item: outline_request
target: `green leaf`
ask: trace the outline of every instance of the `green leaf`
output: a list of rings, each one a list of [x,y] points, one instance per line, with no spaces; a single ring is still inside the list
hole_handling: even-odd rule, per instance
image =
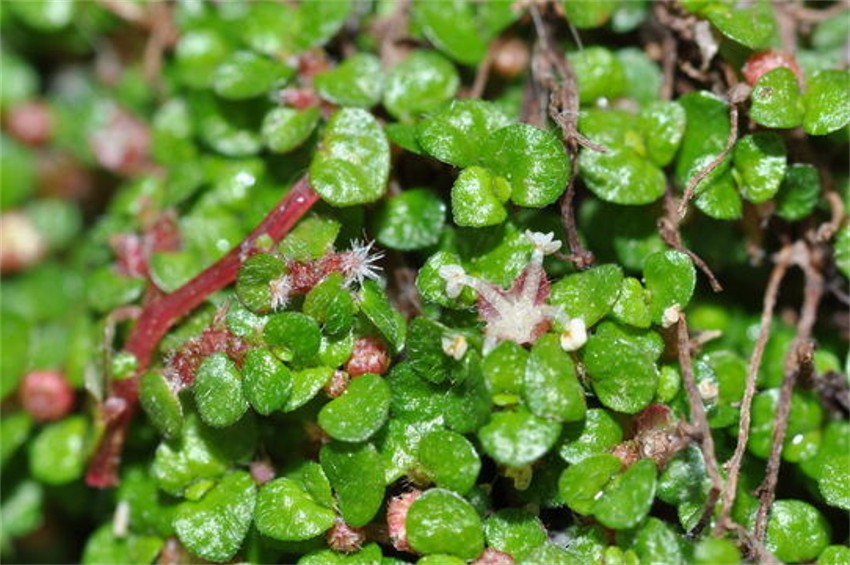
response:
[[[176,392],[172,388],[162,373],[157,371],[149,371],[142,375],[139,384],[139,395],[140,403],[153,424],[161,434],[169,438],[179,437],[182,430],[184,416],[181,404]]]
[[[821,443],[821,428],[823,420],[823,409],[818,399],[810,393],[794,392],[791,398],[791,404],[782,456],[787,461],[796,462],[810,459],[816,455]],[[762,391],[755,396],[752,408],[752,416],[748,448],[754,455],[766,459],[771,452],[774,423],[778,403],[779,389],[773,388]]]
[[[615,418],[606,409],[592,408],[587,411],[585,419],[581,422],[571,423],[564,426],[563,440],[559,449],[559,454],[566,462],[574,464],[596,454],[606,452],[621,442],[623,437],[623,430]]]
[[[523,389],[523,382],[525,377],[526,367],[529,355],[528,351],[518,344],[511,341],[505,341],[500,343],[484,357],[482,369],[494,402],[498,405],[510,405],[518,402]]]
[[[81,562],[85,565],[133,565],[153,562],[162,549],[164,541],[158,537],[150,536],[142,536],[131,534],[120,537],[114,536],[112,523],[107,523],[96,530],[89,538],[83,551]]]
[[[227,475],[198,501],[185,501],[177,508],[174,525],[177,536],[184,547],[201,558],[217,562],[223,562],[231,560],[240,548],[250,526],[257,496],[255,484],[249,473],[241,471],[236,471]]]
[[[451,490],[463,495],[467,493],[474,486],[481,468],[481,461],[473,445],[463,436],[455,432],[443,430],[436,430],[423,437],[419,444],[418,459],[425,472],[435,483],[439,487]]]
[[[668,523],[654,517],[649,517],[646,521],[635,533],[632,546],[641,563],[681,563],[685,561],[683,553],[684,545],[684,539],[677,534]]]
[[[358,53],[347,58],[336,68],[316,75],[313,80],[315,88],[321,97],[339,106],[362,108],[368,109],[374,106],[380,101],[384,85],[384,75],[379,58],[369,53]]]
[[[224,353],[214,353],[204,359],[197,371],[193,388],[194,396],[199,414],[206,424],[218,428],[230,426],[236,422],[244,415],[248,408],[248,402],[242,392],[242,377],[235,363]]]
[[[371,374],[367,374],[354,379],[343,394],[323,407],[318,416],[318,424],[333,438],[341,441],[354,442],[367,440],[381,428],[387,419],[390,400],[390,388],[381,376]]]
[[[781,137],[771,132],[748,135],[740,139],[735,146],[733,157],[733,172],[743,197],[754,203],[762,203],[772,198],[778,190],[786,172],[786,152],[785,145]]]
[[[576,565],[582,563],[564,548],[550,543],[546,543],[534,549],[522,562],[526,565]]]
[[[726,145],[730,129],[729,110],[726,102],[707,91],[697,91],[686,94],[678,99],[678,103],[685,109],[686,125],[676,163],[675,176],[680,187],[685,187],[692,176],[703,167],[695,165],[702,157],[709,161],[722,152]]]
[[[718,168],[719,173],[713,178],[714,173],[710,173],[706,179],[700,182],[697,186],[698,195],[695,203],[697,207],[708,216],[716,219],[725,220],[739,219],[742,215],[742,201],[734,183],[731,171],[728,167],[721,164]],[[693,172],[696,174],[713,159],[709,155],[696,162]]]
[[[446,425],[451,429],[462,434],[473,433],[488,421],[491,407],[490,394],[483,375],[480,356],[477,351],[473,350],[467,352],[460,362],[455,366],[451,377],[452,385],[445,397],[445,404],[443,411]]]
[[[19,481],[11,487],[4,487],[2,505],[0,505],[0,518],[3,524],[3,529],[0,539],[5,551],[11,539],[19,538],[36,530],[44,523],[44,489],[40,483],[30,479],[25,479]]]
[[[604,453],[588,457],[570,466],[564,471],[559,480],[559,490],[560,494],[568,506],[577,513],[584,515],[591,515],[606,486],[616,474],[620,472],[623,465],[620,459],[610,454]]]
[[[657,389],[659,374],[655,361],[660,354],[663,346],[657,334],[621,327],[607,321],[599,326],[595,335],[590,337],[583,350],[583,359],[595,393],[603,405],[616,411],[634,414],[648,405],[652,400]]]
[[[254,517],[256,529],[262,534],[276,540],[287,541],[306,540],[323,533],[333,525],[336,517],[335,513],[329,508],[320,504],[295,481],[287,478],[279,478],[265,484],[260,490],[257,499]]]
[[[301,145],[308,139],[315,129],[320,117],[319,109],[315,107],[310,107],[300,111],[286,107],[279,107],[271,110],[266,114],[262,122],[261,131],[264,144],[274,153],[287,153]]]
[[[56,32],[69,25],[73,20],[77,6],[73,0],[34,0],[26,2],[10,4],[7,8],[11,8],[17,17],[29,26],[41,32]]]
[[[341,225],[338,221],[322,216],[310,215],[299,222],[295,227],[283,240],[280,245],[280,250],[287,259],[298,261],[308,261],[322,257],[332,251],[333,245],[339,233]]]
[[[649,308],[650,295],[644,288],[640,281],[632,277],[626,277],[622,281],[618,298],[612,309],[612,317],[617,321],[621,323],[639,328],[648,328],[651,324],[651,314]]]
[[[462,171],[453,184],[451,194],[453,220],[458,226],[481,227],[500,224],[507,218],[507,212],[503,204],[511,194],[511,187],[507,180],[494,174],[490,170],[477,166],[472,166]]]
[[[821,475],[818,481],[818,488],[821,494],[829,505],[845,510],[850,510],[850,471],[850,455],[841,452],[825,456]]]
[[[846,224],[837,232],[835,243],[835,259],[837,268],[845,277],[850,278],[850,224]]]
[[[445,221],[445,203],[430,189],[420,188],[406,190],[383,201],[375,217],[375,236],[378,242],[389,248],[404,251],[420,249],[435,245],[439,240]]]
[[[410,507],[406,517],[406,529],[408,541],[412,548],[420,553],[427,554],[439,553],[452,555],[465,559],[474,559],[482,552],[484,544],[483,527],[479,516],[472,506],[465,500],[453,492],[439,488],[429,490],[416,499]]]
[[[565,14],[570,24],[580,29],[587,29],[599,27],[608,22],[619,4],[619,0],[600,0],[589,2],[582,0],[563,0],[562,3]]]
[[[696,271],[690,258],[684,253],[673,250],[655,253],[647,257],[644,267],[644,280],[646,288],[650,295],[650,309],[653,321],[660,324],[664,323],[665,311],[669,308],[677,306],[680,310],[684,310],[692,297],[696,281]]]
[[[442,341],[447,332],[444,326],[434,321],[424,317],[417,317],[410,323],[407,344],[408,359],[414,371],[425,380],[435,383],[442,383],[449,378],[453,360],[443,351]]]
[[[69,483],[80,478],[83,473],[88,455],[86,441],[88,426],[86,418],[80,415],[74,415],[62,420],[45,426],[29,445],[29,469],[32,476],[43,483],[51,485],[60,485]]]
[[[551,286],[550,304],[562,306],[568,315],[573,318],[581,318],[588,327],[596,323],[611,311],[618,298],[623,278],[622,268],[613,264],[607,264],[594,267],[582,272],[568,275]]]
[[[330,367],[316,367],[297,371],[292,374],[292,391],[283,409],[284,412],[291,412],[302,406],[315,397],[330,379],[333,375],[334,369]]]
[[[392,307],[385,291],[375,281],[366,280],[361,287],[360,306],[363,313],[381,333],[393,348],[396,353],[400,352],[404,346],[407,329],[403,315]]]
[[[584,389],[579,382],[573,360],[560,346],[558,335],[548,334],[539,339],[533,347],[526,366],[524,379],[523,396],[531,412],[540,417],[562,422],[570,422],[582,420],[585,416],[586,406]]]
[[[462,265],[461,258],[455,253],[440,251],[430,256],[423,266],[419,269],[415,283],[418,290],[424,300],[449,308],[462,308],[472,304],[476,298],[472,290],[466,287],[457,298],[449,298],[446,293],[446,282],[439,274],[440,267],[450,265]]]
[[[666,189],[666,179],[663,172],[655,165],[628,148],[611,148],[605,153],[588,149],[582,150],[580,175],[591,191],[605,201],[626,205],[639,205],[651,203],[661,197]]]
[[[361,109],[348,108],[337,111],[329,120],[319,147],[310,166],[310,184],[326,201],[335,206],[349,206],[376,201],[385,193],[389,172],[389,144],[381,126],[370,113]]]
[[[775,199],[776,207],[776,214],[787,221],[799,221],[811,214],[818,202],[821,191],[820,175],[814,166],[806,164],[794,164],[788,167]],[[841,245],[836,245],[836,250],[840,249]]]
[[[822,514],[814,507],[807,503],[799,500],[778,500],[773,504],[768,522],[765,543],[766,547],[781,561],[791,563],[805,562],[816,558],[829,544],[829,526]]]
[[[570,169],[570,165],[562,143],[554,134],[523,123],[517,123],[498,129],[489,136],[485,142],[483,153],[484,157],[482,164],[497,174],[506,178],[512,186],[511,200],[521,206],[539,208],[555,202],[564,190]]]
[[[341,273],[332,273],[309,291],[303,305],[303,312],[322,324],[323,331],[333,336],[347,335],[351,330],[357,308],[351,293],[344,286],[344,281]]]
[[[646,516],[650,509],[655,495],[656,479],[656,463],[651,459],[642,459],[632,465],[623,473],[615,477],[605,488],[604,495],[594,506],[593,511],[594,516],[605,526],[615,529],[624,529],[634,527]]]
[[[799,126],[802,122],[804,117],[804,103],[800,93],[796,75],[786,67],[779,67],[768,72],[761,76],[754,86],[751,95],[750,117],[760,125],[776,128],[791,128]]]
[[[469,65],[476,65],[483,59],[487,51],[487,38],[483,36],[477,24],[472,4],[467,0],[452,0],[445,2],[435,2],[427,0],[417,0],[413,6],[413,18],[420,25],[425,36],[438,48],[459,62]]]
[[[448,106],[425,119],[417,125],[416,130],[418,144],[426,153],[439,160],[460,167],[466,167],[480,162],[484,156],[481,144],[491,133],[510,124],[509,118],[493,103],[481,100],[454,100]],[[445,3],[422,2],[441,9],[445,7]]]
[[[384,470],[381,458],[374,446],[368,443],[360,444],[344,444],[337,442],[331,442],[320,449],[319,460],[327,476],[339,502],[339,511],[346,523],[354,527],[364,526],[372,520],[382,505],[385,493]]]
[[[133,301],[140,297],[144,289],[145,281],[141,278],[131,278],[120,274],[107,265],[94,271],[87,280],[86,294],[89,305],[99,313],[105,313],[117,307]]]
[[[744,7],[720,2],[711,3],[706,9],[700,12],[724,35],[747,47],[754,49],[766,47],[770,42],[775,33],[775,23],[771,4],[764,0],[759,0]]]
[[[279,80],[291,78],[295,70],[250,51],[236,51],[228,56],[224,62],[218,66],[214,73],[212,86],[216,94],[227,99],[242,99],[255,97],[270,91]]]
[[[236,294],[240,301],[254,313],[265,313],[271,310],[272,302],[271,283],[286,274],[286,268],[282,261],[272,255],[264,253],[259,253],[250,257],[243,263],[236,280]]]
[[[811,135],[824,135],[844,127],[850,120],[850,74],[842,70],[824,70],[813,74],[808,79],[806,92],[803,97],[805,112],[803,119],[804,130]]]
[[[244,395],[253,408],[260,414],[267,415],[276,410],[282,409],[289,398],[292,387],[292,376],[288,368],[284,365],[269,351],[265,349],[258,348],[249,350],[244,358],[242,368]]]
[[[321,341],[321,333],[318,323],[311,317],[299,312],[284,312],[270,317],[264,328],[264,338],[271,347],[281,348],[284,355],[289,356],[296,365],[305,365],[315,360]]]
[[[0,422],[0,438],[2,438],[2,442],[0,442],[0,468],[4,468],[7,463],[28,438],[33,424],[33,421],[27,413],[23,411],[19,411],[9,414],[4,414]]]
[[[435,109],[454,96],[460,84],[458,72],[454,65],[444,57],[433,51],[416,50],[408,58],[391,69],[388,76],[383,99],[384,106],[391,115],[407,123],[417,116]]]
[[[498,463],[512,467],[520,468],[532,463],[544,455],[556,442],[561,430],[561,425],[538,417],[523,408],[512,411],[494,412],[490,421],[478,431],[478,437],[484,451]]]
[[[262,139],[260,133],[261,112],[262,106],[240,101],[226,101],[204,93],[191,97],[190,102],[194,120],[198,129],[198,134],[202,142],[215,151],[228,157],[243,157],[258,154],[262,148]]]
[[[658,65],[646,54],[644,50],[636,47],[628,47],[618,50],[616,54],[624,69],[626,80],[626,95],[634,99],[642,105],[650,104],[658,99],[658,95],[662,80],[661,71]],[[622,5],[624,9],[638,4],[627,2]]]
[[[742,562],[740,551],[731,540],[720,538],[708,538],[699,542],[694,549],[694,561],[695,565],[737,565]]]
[[[638,118],[638,128],[645,140],[647,155],[659,168],[668,165],[673,159],[683,138],[686,126],[686,114],[684,108],[676,102],[658,100],[653,102],[642,108]]]
[[[593,103],[599,98],[615,99],[623,95],[626,89],[626,75],[622,64],[612,51],[598,46],[590,46],[580,51],[568,54],[575,72],[580,100],[584,104]]]
[[[529,511],[515,508],[504,508],[494,513],[487,518],[484,525],[486,539],[488,546],[511,555],[517,559],[521,560],[532,551],[546,542],[547,538],[546,530],[538,517]]]
[[[229,51],[229,47],[224,39],[215,31],[208,29],[190,30],[181,36],[175,50],[175,60],[178,77],[182,83],[192,88],[199,89],[212,87],[217,67],[227,58]]]

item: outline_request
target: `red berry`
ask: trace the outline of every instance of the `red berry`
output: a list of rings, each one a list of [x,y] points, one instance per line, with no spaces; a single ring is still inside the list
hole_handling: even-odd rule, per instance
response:
[[[777,51],[764,51],[752,54],[743,67],[742,72],[747,83],[752,87],[766,73],[778,68],[783,67],[790,69],[797,78],[798,83],[803,82],[803,75],[793,55]]]
[[[53,132],[53,121],[49,106],[43,102],[33,101],[28,101],[10,109],[6,117],[6,126],[11,136],[28,145],[35,146],[43,145],[49,140]]]
[[[390,359],[387,347],[380,339],[372,336],[360,337],[355,341],[352,353],[345,366],[346,372],[353,378],[364,374],[371,373],[380,375],[386,373],[389,367]]]
[[[29,372],[24,378],[19,391],[21,402],[25,410],[38,422],[47,422],[61,419],[71,412],[74,402],[74,390],[61,372],[48,370]]]

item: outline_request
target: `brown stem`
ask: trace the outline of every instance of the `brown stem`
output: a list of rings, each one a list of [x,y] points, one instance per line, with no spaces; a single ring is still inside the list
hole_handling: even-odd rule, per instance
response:
[[[571,156],[572,167],[566,189],[561,198],[560,205],[560,210],[561,220],[564,227],[567,240],[570,250],[570,255],[566,257],[579,269],[586,269],[594,263],[595,257],[593,253],[582,245],[579,237],[575,219],[574,205],[575,183],[579,164],[577,155],[573,152]]]
[[[690,341],[685,313],[680,313],[677,328],[679,362],[690,408],[691,421],[699,437],[701,450],[711,485],[702,515],[696,526],[689,533],[689,537],[696,538],[708,523],[714,511],[722,485],[721,479],[719,474],[713,437],[705,412],[703,402],[696,383],[693,371],[690,349]]]
[[[723,531],[733,527],[730,518],[731,510],[737,494],[737,484],[744,454],[747,446],[750,429],[752,400],[755,394],[757,376],[768,337],[779,288],[790,264],[792,253],[792,246],[786,243],[778,254],[765,291],[759,332],[750,361],[747,373],[744,393],[741,401],[738,440],[732,457],[726,464],[728,475],[722,498],[722,504],[720,517],[715,528],[715,534],[719,535]]]
[[[687,255],[707,278],[711,287],[714,292],[720,292],[724,290],[722,286],[706,262],[683,244],[679,227],[679,220],[676,215],[676,209],[675,198],[672,193],[672,191],[669,186],[664,196],[665,214],[658,222],[659,232],[666,244],[674,249]]]
[[[243,261],[256,251],[256,242],[262,236],[267,236],[277,243],[319,199],[304,176],[295,184],[252,232],[225,256],[174,292],[163,296],[147,305],[132,330],[124,346],[125,351],[134,355],[137,361],[137,375],[128,379],[112,381],[110,394],[101,407],[106,426],[100,443],[89,465],[86,480],[89,485],[100,488],[115,486],[118,482],[117,471],[125,434],[138,402],[138,377],[150,366],[153,355],[160,341],[173,324],[203,303],[208,296],[234,282]]]

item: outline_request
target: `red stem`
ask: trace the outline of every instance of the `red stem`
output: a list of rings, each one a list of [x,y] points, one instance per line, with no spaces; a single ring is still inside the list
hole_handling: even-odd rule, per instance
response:
[[[117,472],[125,434],[138,402],[138,378],[149,366],[158,344],[173,324],[199,306],[211,294],[227,286],[235,280],[242,262],[256,251],[256,242],[262,236],[269,236],[275,243],[283,238],[297,222],[319,199],[319,195],[312,190],[306,178],[302,177],[284,196],[256,228],[239,244],[218,261],[178,289],[157,299],[146,306],[125,343],[124,350],[135,355],[138,365],[136,376],[128,379],[112,382],[110,395],[104,404],[108,402],[117,409],[117,414],[106,418],[106,428],[100,443],[89,465],[86,481],[90,486],[102,488],[118,485]]]

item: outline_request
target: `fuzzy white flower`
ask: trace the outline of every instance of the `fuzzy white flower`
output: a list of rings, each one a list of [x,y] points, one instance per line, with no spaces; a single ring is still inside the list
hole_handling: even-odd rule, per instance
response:
[[[444,265],[438,269],[438,275],[446,281],[446,294],[451,298],[455,298],[459,296],[464,287],[467,283],[467,276],[465,270],[459,265]]]
[[[560,338],[560,347],[566,351],[574,351],[582,347],[587,342],[587,335],[585,323],[582,318],[574,318],[569,320],[565,326]]]
[[[536,251],[538,251],[544,255],[548,255],[557,251],[561,246],[561,241],[557,240],[554,240],[554,233],[550,232],[545,234],[541,232],[533,232],[527,229],[524,234],[527,239],[534,245]]]
[[[292,282],[288,275],[285,274],[268,282],[271,296],[271,307],[274,311],[285,307],[289,301],[292,291]]]
[[[343,261],[342,270],[346,278],[346,284],[356,283],[361,286],[366,279],[378,280],[380,268],[376,263],[385,256],[382,251],[373,251],[374,241],[367,242],[358,240],[352,240],[350,253],[343,254]]]
[[[466,337],[461,334],[443,336],[441,341],[442,349],[446,355],[458,361],[462,359],[468,348],[468,343]]]

